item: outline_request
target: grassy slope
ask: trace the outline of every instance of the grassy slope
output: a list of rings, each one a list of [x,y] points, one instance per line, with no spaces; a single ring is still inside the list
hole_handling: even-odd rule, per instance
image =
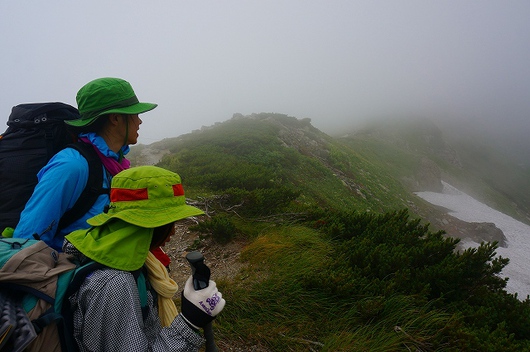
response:
[[[263,118],[236,120],[229,120],[210,129],[159,142],[152,145],[157,149],[168,149],[172,153],[163,159],[161,165],[179,172],[186,184],[193,187],[197,185],[192,178],[208,172],[213,174],[226,173],[228,169],[249,167],[254,168],[260,167],[263,173],[267,173],[272,183],[290,185],[302,191],[300,201],[340,209],[350,209],[379,212],[399,209],[406,207],[411,198],[410,194],[389,170],[387,166],[372,158],[370,149],[347,145],[331,138],[303,122],[281,115],[264,114]],[[284,135],[289,128],[302,129],[303,136]],[[314,140],[320,141],[315,147]],[[302,141],[295,141],[299,136]]]

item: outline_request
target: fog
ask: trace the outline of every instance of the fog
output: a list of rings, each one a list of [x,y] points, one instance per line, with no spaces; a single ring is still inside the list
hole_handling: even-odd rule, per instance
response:
[[[12,106],[23,102],[61,101],[74,105],[77,90],[88,81],[103,76],[121,77],[131,82],[140,100],[159,103],[158,108],[141,116],[144,122],[140,132],[140,143],[148,144],[167,137],[173,137],[231,118],[234,113],[276,112],[300,118],[310,118],[314,126],[331,134],[370,119],[423,116],[441,121],[466,121],[513,138],[524,138],[529,129],[530,93],[530,1],[425,1],[319,1],[298,0],[284,1],[173,1],[97,0],[86,1],[49,0],[37,2],[0,1],[0,108],[6,121]]]

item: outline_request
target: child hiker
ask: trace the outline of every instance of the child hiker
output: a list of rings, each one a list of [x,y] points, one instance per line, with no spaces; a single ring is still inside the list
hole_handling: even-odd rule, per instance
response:
[[[197,351],[204,342],[199,330],[214,319],[224,307],[225,301],[212,280],[206,288],[197,291],[193,288],[192,277],[188,278],[183,291],[180,315],[172,299],[177,291],[177,286],[159,260],[149,250],[165,244],[174,232],[174,223],[182,219],[203,214],[200,209],[187,205],[179,174],[154,166],[142,166],[128,169],[117,174],[112,180],[109,210],[86,220],[92,227],[87,230],[77,230],[66,236],[64,251],[80,262],[91,260],[104,264],[104,268],[95,271],[85,279],[79,290],[68,298],[73,312],[74,336],[80,351]],[[144,266],[147,272],[147,308],[142,312],[138,283],[132,273]]]

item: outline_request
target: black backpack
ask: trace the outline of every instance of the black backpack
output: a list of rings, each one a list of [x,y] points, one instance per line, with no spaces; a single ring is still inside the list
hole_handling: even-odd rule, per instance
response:
[[[60,222],[58,229],[62,229],[81,217],[92,207],[98,196],[104,192],[102,185],[103,181],[103,167],[99,158],[92,146],[81,142],[75,142],[78,138],[68,131],[64,121],[79,118],[78,110],[70,105],[58,102],[30,103],[14,106],[7,122],[8,128],[0,137],[0,233],[7,227],[15,228],[20,218],[20,214],[32,194],[37,181],[37,173],[49,160],[56,153],[66,147],[76,148],[87,160],[89,165],[89,176],[87,184],[82,194],[72,209],[65,213]]]

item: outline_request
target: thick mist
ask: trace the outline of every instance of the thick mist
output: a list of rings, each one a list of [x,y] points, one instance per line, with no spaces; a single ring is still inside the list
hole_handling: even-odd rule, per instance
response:
[[[312,120],[313,125],[327,133],[334,133],[348,126],[375,119],[420,116],[442,121],[467,121],[492,133],[495,138],[518,141],[528,129],[530,78],[529,2],[525,1],[380,1],[280,1],[254,2],[230,0],[221,2],[155,1],[148,2],[112,1],[71,2],[66,0],[53,0],[31,4],[4,1],[0,3],[0,67],[0,108],[6,120],[12,106],[23,102],[60,101],[75,105],[76,91],[90,80],[105,76],[121,77],[131,82],[140,100],[159,103],[158,108],[144,115],[139,142],[147,144],[169,137],[174,137],[230,118],[235,113],[275,112]],[[523,145],[510,148],[527,148]]]

